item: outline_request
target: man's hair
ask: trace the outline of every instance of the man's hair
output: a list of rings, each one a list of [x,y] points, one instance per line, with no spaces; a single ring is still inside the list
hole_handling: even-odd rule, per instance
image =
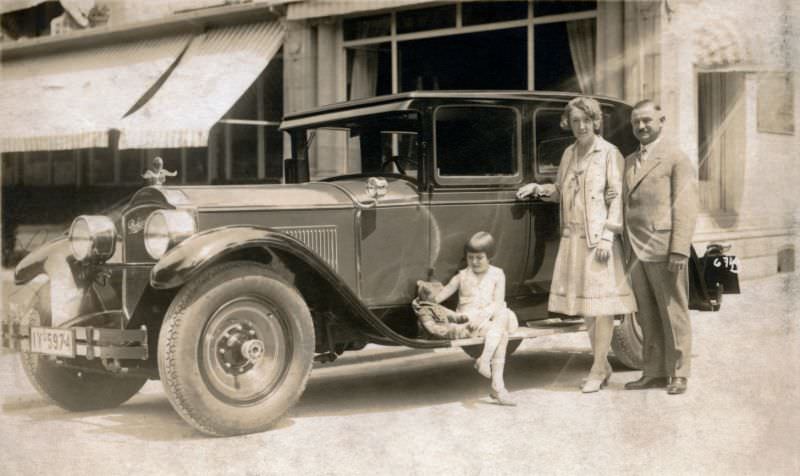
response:
[[[487,257],[493,257],[495,250],[495,241],[491,234],[485,231],[481,231],[474,234],[468,241],[465,246],[465,252],[472,253],[486,253]]]
[[[661,106],[651,99],[645,99],[638,102],[633,106],[632,110],[643,108],[648,106],[652,106],[655,111],[660,112],[662,111]]]
[[[602,111],[598,102],[594,99],[588,97],[580,96],[569,101],[563,110],[560,122],[560,127],[565,130],[570,130],[570,114],[573,109],[582,111],[593,123],[593,128],[595,133],[599,133],[602,129]]]

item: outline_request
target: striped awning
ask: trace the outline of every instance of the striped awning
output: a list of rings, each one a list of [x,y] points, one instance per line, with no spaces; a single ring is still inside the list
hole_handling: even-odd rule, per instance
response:
[[[371,12],[415,5],[422,6],[432,3],[437,3],[437,0],[373,0],[369,1],[363,0],[307,0],[297,3],[293,3],[288,6],[287,15],[287,20],[302,20],[330,16],[344,15]]]
[[[207,146],[211,127],[222,118],[225,114],[254,82],[281,47],[285,31],[281,22],[271,21],[212,29],[194,38],[175,68],[153,96],[139,109],[118,122],[120,149],[145,148],[200,147]]]
[[[64,150],[108,146],[108,133],[133,106],[156,85],[174,63],[189,42],[191,35],[184,34],[154,39],[123,43],[15,60],[3,61],[0,73],[0,151],[7,152],[45,150]]]

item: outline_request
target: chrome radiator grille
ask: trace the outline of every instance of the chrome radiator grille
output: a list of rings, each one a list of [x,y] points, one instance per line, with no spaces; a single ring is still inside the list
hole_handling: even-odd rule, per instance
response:
[[[324,225],[322,226],[275,227],[275,229],[295,238],[303,243],[327,263],[334,271],[338,270],[338,244],[337,229],[335,225]]]

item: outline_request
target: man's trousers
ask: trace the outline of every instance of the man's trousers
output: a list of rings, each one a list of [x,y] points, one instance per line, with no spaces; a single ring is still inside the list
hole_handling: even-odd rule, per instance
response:
[[[650,377],[688,377],[690,372],[691,358],[691,328],[688,307],[688,263],[677,273],[669,271],[667,262],[639,262],[634,255],[630,271],[632,283],[638,307],[637,321],[642,329],[644,341],[644,362],[643,375]]]

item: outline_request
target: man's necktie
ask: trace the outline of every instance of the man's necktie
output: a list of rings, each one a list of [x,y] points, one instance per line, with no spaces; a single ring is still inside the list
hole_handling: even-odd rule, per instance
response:
[[[637,158],[635,162],[634,170],[634,174],[638,174],[639,171],[645,159],[646,150],[645,146],[640,149],[640,154]]]

